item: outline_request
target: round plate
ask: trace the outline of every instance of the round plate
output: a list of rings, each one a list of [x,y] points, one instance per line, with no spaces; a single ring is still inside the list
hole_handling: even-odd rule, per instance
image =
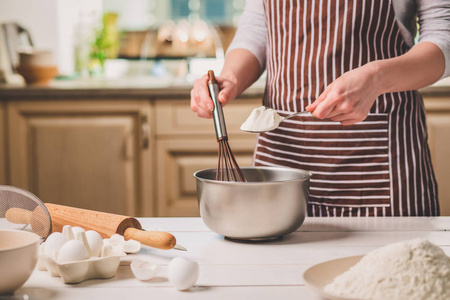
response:
[[[354,256],[332,260],[317,264],[311,267],[304,272],[303,277],[307,286],[311,288],[321,295],[324,299],[341,300],[353,300],[358,298],[348,298],[331,294],[325,291],[325,286],[332,282],[337,276],[342,274],[353,266],[360,261],[363,256]]]

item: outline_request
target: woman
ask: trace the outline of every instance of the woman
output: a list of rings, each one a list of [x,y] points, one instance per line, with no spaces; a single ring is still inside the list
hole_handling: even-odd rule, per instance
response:
[[[218,81],[221,88],[219,99],[224,105],[240,94],[267,69],[267,82],[263,105],[275,109],[281,116],[304,110],[312,112],[312,117],[297,117],[284,122],[276,130],[258,135],[254,158],[254,165],[293,167],[312,171],[308,212],[310,216],[439,216],[437,188],[430,158],[422,99],[416,90],[450,74],[450,5],[448,1],[436,0],[334,0],[282,0],[247,1],[234,39],[227,52],[225,63]],[[191,94],[191,108],[199,117],[210,118],[213,105],[208,94],[206,85],[207,77],[195,81]],[[420,42],[414,45],[416,13],[420,27]]]

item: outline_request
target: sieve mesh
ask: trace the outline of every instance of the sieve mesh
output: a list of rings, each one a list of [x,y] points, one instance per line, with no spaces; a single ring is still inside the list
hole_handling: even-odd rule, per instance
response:
[[[35,195],[30,192],[23,189],[11,186],[0,185],[0,229],[5,230],[23,230],[33,232],[44,238],[46,238],[51,232],[51,218],[49,213],[43,202]]]

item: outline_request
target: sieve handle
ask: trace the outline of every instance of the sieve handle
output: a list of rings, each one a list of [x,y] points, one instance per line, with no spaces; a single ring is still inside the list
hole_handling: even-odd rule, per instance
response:
[[[171,234],[167,232],[157,231],[145,231],[138,229],[130,227],[130,228],[125,229],[124,236],[125,240],[132,239],[138,241],[142,244],[155,248],[166,250],[172,249],[176,245],[176,241],[175,237]]]
[[[6,219],[10,222],[16,224],[31,224],[33,213],[34,212],[21,208],[14,207],[7,210],[5,214]]]
[[[42,237],[47,237],[51,232],[51,221],[50,217],[43,207],[37,206],[34,211],[30,211],[26,209],[16,207],[8,209],[5,214],[6,219],[10,222],[16,224],[27,224],[31,225],[32,231]]]

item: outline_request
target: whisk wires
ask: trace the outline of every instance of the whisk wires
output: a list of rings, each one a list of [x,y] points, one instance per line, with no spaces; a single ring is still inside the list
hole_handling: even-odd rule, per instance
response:
[[[216,175],[216,180],[221,181],[227,181],[244,182],[246,181],[243,173],[239,167],[236,161],[228,143],[228,138],[222,106],[218,99],[219,88],[213,72],[211,69],[208,73],[209,78],[208,83],[209,92],[214,105],[213,117],[216,133],[217,141],[219,145],[219,154],[218,165]]]
[[[216,175],[216,180],[221,181],[226,181],[245,182],[246,180],[244,175],[242,171],[239,167],[232,152],[227,139],[223,138],[218,140],[219,147],[218,156],[218,165]]]

